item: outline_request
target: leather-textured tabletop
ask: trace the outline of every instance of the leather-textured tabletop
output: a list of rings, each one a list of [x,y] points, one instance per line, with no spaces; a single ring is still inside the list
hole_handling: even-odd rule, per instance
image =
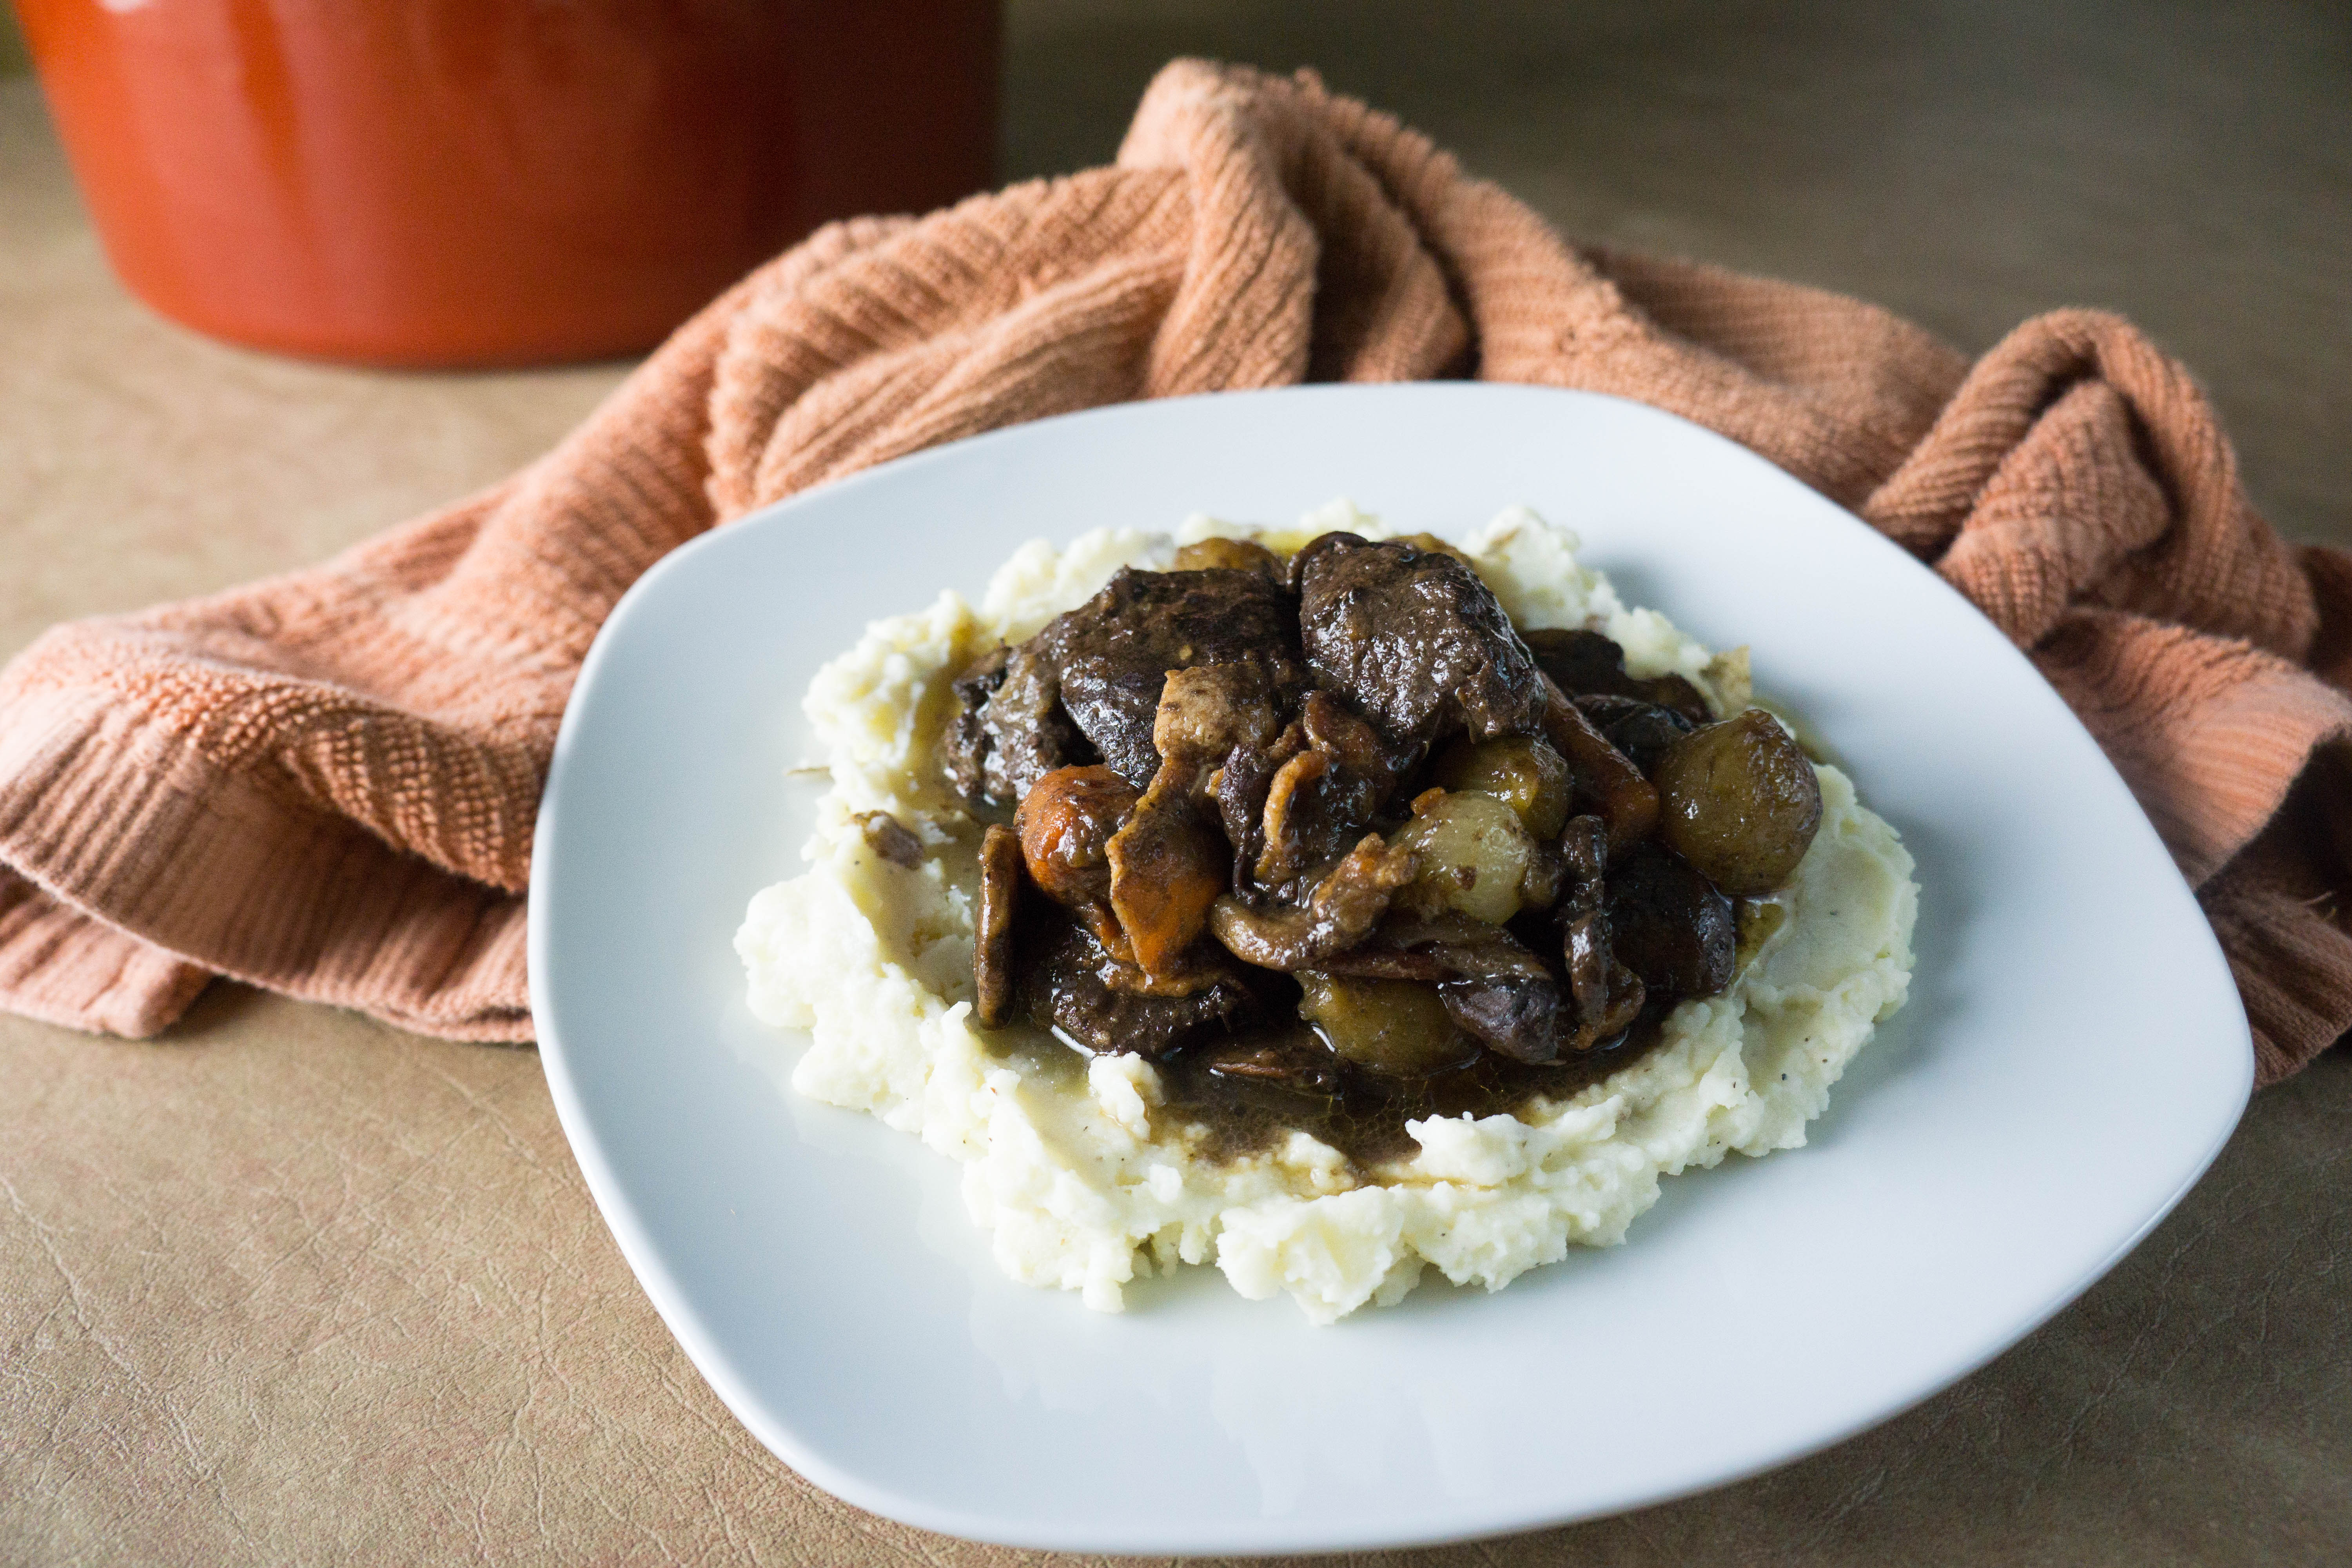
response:
[[[924,1536],[835,1502],[771,1458],[724,1412],[652,1312],[587,1199],[531,1050],[445,1044],[223,984],[161,1042],[125,1044],[0,1016],[0,1563],[580,1562],[984,1564],[1072,1561]],[[2070,302],[2123,309],[2205,377],[2240,447],[2255,501],[2291,535],[2352,544],[2345,367],[2352,363],[2352,62],[2342,7],[1978,7],[1886,20],[1859,3],[1794,22],[1650,7],[1488,7],[1441,23],[1403,4],[1333,8],[1328,20],[1234,1],[1149,9],[1068,1],[1009,8],[1006,165],[1012,176],[1101,162],[1153,67],[1178,51],[1322,67],[1335,86],[1399,111],[1584,237],[1691,255],[1873,297],[1977,350],[2032,310]],[[1495,1542],[1349,1560],[1413,1564],[2352,1562],[2352,1054],[2342,1047],[2257,1100],[2208,1178],[2117,1270],[1994,1364],[1879,1429],[1760,1479],[1622,1518]],[[305,365],[215,346],[153,319],[111,281],[29,79],[0,82],[0,658],[55,620],[209,590],[300,563],[501,475],[551,444],[618,380],[618,366],[480,375],[386,374]]]

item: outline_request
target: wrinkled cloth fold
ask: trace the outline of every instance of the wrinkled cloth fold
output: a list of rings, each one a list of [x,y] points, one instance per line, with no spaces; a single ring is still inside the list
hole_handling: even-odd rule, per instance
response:
[[[528,1040],[523,904],[534,816],[563,704],[592,637],[620,595],[664,552],[750,510],[893,458],[1013,423],[1119,401],[1304,383],[1466,376],[1617,394],[1686,416],[1752,448],[1927,560],[2032,657],[2113,758],[2193,885],[2228,953],[2252,1022],[2261,1080],[2289,1073],[2352,1026],[2352,939],[2343,916],[2352,787],[2352,555],[2284,542],[2249,506],[2221,426],[2189,374],[2122,319],[2072,310],[2031,320],[1976,362],[1872,305],[1786,283],[1572,243],[1395,120],[1298,78],[1179,60],[1154,79],[1113,166],[983,195],[932,216],[835,224],[738,284],[679,331],[563,444],[510,480],[308,570],[205,599],[57,627],[0,671],[0,1006],[84,1029],[151,1036],[224,973],[448,1038]]]

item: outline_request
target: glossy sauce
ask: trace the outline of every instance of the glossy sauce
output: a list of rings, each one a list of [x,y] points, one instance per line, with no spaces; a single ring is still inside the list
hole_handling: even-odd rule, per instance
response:
[[[1428,1117],[1485,1116],[1518,1112],[1538,1100],[1563,1100],[1640,1060],[1662,1042],[1663,1012],[1646,1014],[1620,1039],[1551,1066],[1531,1067],[1485,1051],[1462,1068],[1423,1079],[1392,1079],[1345,1068],[1338,1094],[1329,1097],[1206,1071],[1196,1055],[1181,1052],[1157,1064],[1168,1109],[1207,1130],[1198,1152],[1217,1162],[1266,1152],[1295,1130],[1307,1132],[1348,1157],[1360,1170],[1412,1155],[1418,1147],[1406,1124]]]

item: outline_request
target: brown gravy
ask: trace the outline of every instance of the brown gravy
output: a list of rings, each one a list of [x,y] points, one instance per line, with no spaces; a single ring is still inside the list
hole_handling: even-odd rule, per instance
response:
[[[1294,1130],[1304,1131],[1344,1154],[1360,1171],[1412,1154],[1418,1147],[1406,1124],[1424,1118],[1517,1113],[1538,1099],[1563,1100],[1640,1060],[1663,1041],[1663,1012],[1649,1012],[1616,1041],[1556,1064],[1534,1068],[1486,1051],[1462,1068],[1423,1079],[1390,1079],[1350,1068],[1343,1074],[1338,1092],[1328,1097],[1283,1085],[1211,1073],[1187,1052],[1157,1062],[1168,1109],[1194,1121],[1208,1132],[1197,1152],[1217,1163],[1266,1152]]]

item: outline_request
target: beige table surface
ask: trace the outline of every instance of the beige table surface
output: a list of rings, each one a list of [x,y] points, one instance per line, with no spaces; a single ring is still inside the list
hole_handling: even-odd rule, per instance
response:
[[[341,1014],[220,985],[163,1042],[128,1045],[0,1017],[0,1563],[584,1562],[973,1564],[1056,1561],[906,1531],[831,1500],[765,1454],[723,1411],[654,1316],[587,1200],[530,1051],[436,1044]],[[1916,8],[1900,24],[1861,3],[1793,21],[1678,5],[1477,7],[1431,22],[1421,5],[1015,4],[1008,30],[1007,174],[1101,162],[1150,68],[1177,51],[1323,67],[1333,83],[1400,110],[1581,236],[1691,254],[1864,293],[1979,348],[2024,313],[2063,302],[2130,312],[2206,376],[2240,443],[2254,495],[2288,532],[2352,543],[2352,24],[2336,5]],[[1511,1564],[2323,1563],[2352,1561],[2352,1053],[2341,1048],[2255,1103],[2210,1175],[2133,1257],[2026,1342],[1941,1397],[1833,1450],[1716,1494],[1537,1537],[1351,1562]],[[212,345],[152,318],[110,280],[29,82],[0,82],[0,657],[56,619],[207,590],[299,563],[501,474],[548,445],[615,382],[614,367],[479,376],[379,374],[299,365]]]

